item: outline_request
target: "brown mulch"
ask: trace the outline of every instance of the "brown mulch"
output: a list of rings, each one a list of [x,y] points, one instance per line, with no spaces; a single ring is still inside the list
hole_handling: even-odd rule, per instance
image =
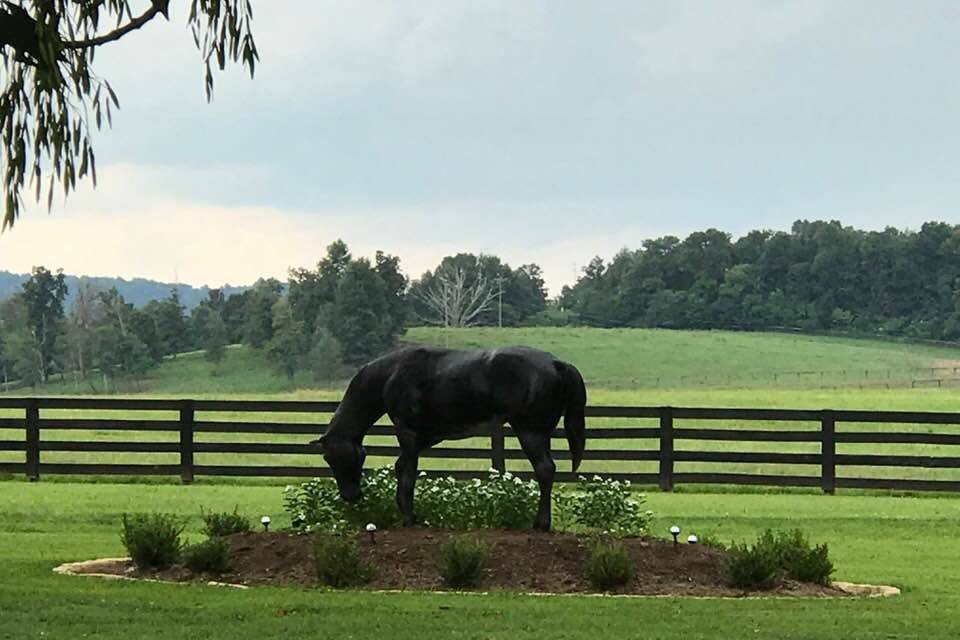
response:
[[[543,593],[586,593],[594,591],[584,574],[584,563],[589,551],[589,543],[571,534],[494,530],[478,530],[469,533],[490,544],[491,552],[479,589]],[[102,564],[90,571],[137,577],[175,581],[210,580],[241,585],[318,586],[313,567],[310,536],[278,532],[237,534],[229,538],[233,556],[233,572],[220,576],[196,576],[180,566],[163,572],[139,572],[127,560]],[[694,596],[731,596],[752,595],[725,585],[725,551],[707,546],[683,544],[674,546],[672,542],[653,538],[622,539],[636,564],[635,579],[616,594]],[[362,559],[375,568],[375,578],[363,588],[371,590],[446,590],[439,573],[440,549],[451,537],[464,534],[447,530],[413,528],[378,531],[373,544],[367,535],[358,536]],[[763,595],[833,597],[850,595],[836,588],[788,581]]]

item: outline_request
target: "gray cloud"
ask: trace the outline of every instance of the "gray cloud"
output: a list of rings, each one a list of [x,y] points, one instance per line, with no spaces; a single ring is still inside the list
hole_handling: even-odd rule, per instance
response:
[[[459,246],[543,257],[563,273],[548,274],[554,287],[573,278],[564,262],[585,263],[594,253],[639,244],[645,234],[675,233],[714,225],[737,234],[754,227],[787,228],[795,218],[834,217],[858,226],[917,226],[926,219],[952,219],[960,191],[959,87],[950,80],[960,44],[952,32],[960,6],[952,2],[730,0],[719,4],[688,1],[578,3],[485,1],[351,2],[259,0],[255,5],[262,64],[252,82],[238,68],[220,76],[213,105],[204,103],[201,66],[180,14],[107,51],[97,59],[122,96],[114,131],[99,136],[100,163],[121,163],[155,184],[177,207],[228,212],[255,208],[306,220],[315,215],[336,236],[335,224],[391,252],[400,241],[419,255]],[[93,207],[132,208],[136,195],[99,198]]]

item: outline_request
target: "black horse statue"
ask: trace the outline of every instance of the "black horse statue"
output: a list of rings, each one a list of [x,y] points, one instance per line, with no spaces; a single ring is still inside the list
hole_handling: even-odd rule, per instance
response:
[[[414,525],[413,498],[420,452],[442,441],[489,434],[489,430],[510,423],[534,469],[541,493],[534,528],[546,531],[551,527],[551,491],[556,468],[550,452],[550,438],[562,415],[575,472],[585,449],[585,385],[578,370],[548,353],[523,346],[481,351],[463,351],[411,345],[394,351],[363,366],[352,379],[324,435],[312,443],[319,446],[334,474],[341,498],[350,503],[361,498],[360,479],[366,454],[361,442],[370,428],[385,413],[395,426],[401,453],[395,465],[398,484],[396,500],[405,526]]]

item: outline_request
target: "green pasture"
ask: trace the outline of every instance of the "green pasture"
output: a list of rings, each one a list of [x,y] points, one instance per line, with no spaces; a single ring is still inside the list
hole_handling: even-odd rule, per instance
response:
[[[657,329],[539,328],[485,328],[453,329],[421,327],[408,329],[403,341],[474,349],[521,344],[544,349],[578,366],[591,389],[645,392],[684,389],[805,389],[842,388],[858,390],[960,386],[960,348],[879,341],[782,334],[711,331],[677,331]],[[70,373],[39,389],[13,389],[10,394],[84,395],[109,393],[179,396],[288,393],[303,389],[344,388],[345,380],[317,382],[304,370],[291,380],[273,369],[261,353],[239,345],[230,347],[215,376],[202,352],[182,354],[164,361],[143,380],[106,383],[95,375],[85,380]]]
[[[118,538],[119,519],[123,512],[147,510],[171,512],[189,518],[188,537],[199,541],[200,509],[239,510],[255,518],[266,513],[283,522],[279,487],[194,486],[0,482],[0,638],[200,638],[251,639],[293,637],[368,638],[573,638],[594,637],[706,639],[711,638],[823,639],[954,638],[960,613],[960,575],[955,564],[960,550],[954,527],[960,515],[960,499],[944,497],[898,498],[872,496],[649,494],[647,504],[656,514],[652,528],[658,533],[676,522],[686,532],[713,533],[725,540],[751,539],[766,527],[801,527],[815,541],[828,543],[836,565],[836,579],[897,585],[904,594],[890,599],[732,599],[533,597],[512,594],[468,595],[390,594],[271,588],[237,591],[215,587],[116,582],[52,574],[59,563],[124,554]]]
[[[408,330],[404,337],[406,341],[469,349],[513,345],[524,345],[543,349],[577,365],[590,386],[607,389],[629,389],[709,387],[732,388],[773,388],[874,387],[883,389],[901,387],[949,385],[960,376],[960,348],[945,346],[932,346],[885,341],[788,334],[720,331],[683,331],[660,329],[619,329],[538,327],[509,329],[416,327]]]

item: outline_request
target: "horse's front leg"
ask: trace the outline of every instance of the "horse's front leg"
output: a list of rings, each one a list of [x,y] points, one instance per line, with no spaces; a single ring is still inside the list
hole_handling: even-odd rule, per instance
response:
[[[555,471],[555,464],[550,453],[550,435],[537,432],[526,431],[523,426],[512,425],[520,442],[522,448],[533,466],[540,492],[538,509],[533,528],[543,531],[549,531],[551,527],[551,497]]]
[[[395,464],[395,470],[397,482],[396,502],[402,517],[403,526],[408,527],[413,526],[416,520],[413,507],[414,503],[414,493],[418,469],[419,450],[417,446],[415,437],[397,434],[401,450],[401,454]]]

